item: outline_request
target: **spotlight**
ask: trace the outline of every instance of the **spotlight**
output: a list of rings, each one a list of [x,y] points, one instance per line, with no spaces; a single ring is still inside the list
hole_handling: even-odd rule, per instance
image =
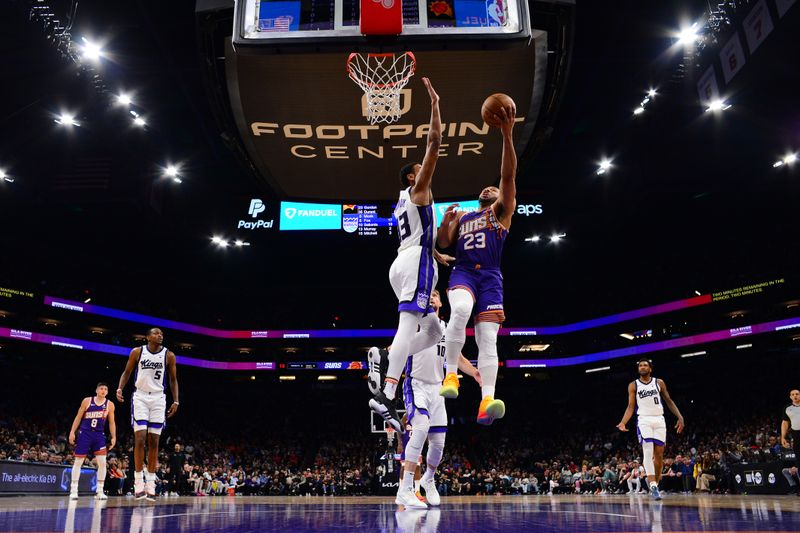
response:
[[[82,54],[82,58],[91,61],[98,61],[103,55],[103,51],[100,45],[88,40],[84,37],[82,37],[83,45],[81,46]]]
[[[686,46],[692,45],[696,43],[699,37],[697,27],[697,21],[690,27],[685,27],[680,30],[676,35],[679,45]]]
[[[697,296],[701,296],[702,295],[700,291],[696,290],[694,290],[694,291]]]
[[[5,182],[12,183],[14,182],[14,179],[9,176],[8,175],[4,170],[0,169],[0,180]]]
[[[602,175],[606,173],[611,167],[611,161],[607,159],[603,159],[599,164],[599,168],[596,172],[597,175]]]
[[[133,120],[133,123],[137,126],[142,128],[146,126],[146,121],[141,117],[136,116]]]
[[[797,159],[797,155],[795,154],[788,154],[784,159],[784,163],[788,165],[795,163]]]
[[[117,103],[128,106],[132,104],[132,100],[130,96],[129,95],[124,93],[120,93],[117,97]]]
[[[180,170],[177,166],[170,164],[163,171],[163,175],[171,179],[176,183],[180,184],[182,181],[181,177],[179,176]]]
[[[658,94],[656,90],[652,88],[648,90],[647,94],[649,98],[653,98]]]
[[[709,112],[709,111],[713,112],[722,111],[729,109],[731,105],[721,99],[715,99],[710,102],[705,112]]]
[[[242,241],[240,240],[236,240],[234,244],[238,247],[246,246],[250,246],[250,243],[248,242]]]
[[[553,243],[557,243],[561,241],[562,239],[566,237],[566,233],[562,233],[558,234],[553,234],[550,238],[550,242]]]
[[[645,110],[644,107],[640,106],[641,107],[636,108],[633,112],[634,115],[638,115],[642,114]]]
[[[540,236],[536,235],[535,235],[528,238],[525,238],[525,242],[533,242],[535,243],[540,241]]]
[[[76,122],[73,114],[67,113],[61,113],[58,118],[53,121],[56,123],[68,127],[76,126],[80,126],[80,123]]]
[[[212,238],[212,242],[215,244],[219,244],[223,242],[223,240],[221,237],[217,236],[213,236]]]

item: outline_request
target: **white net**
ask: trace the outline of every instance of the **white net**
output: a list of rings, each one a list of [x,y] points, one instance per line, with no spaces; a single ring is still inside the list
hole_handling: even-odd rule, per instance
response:
[[[348,76],[362,89],[366,97],[366,105],[367,117],[372,125],[380,122],[391,123],[399,119],[401,115],[401,92],[415,72],[416,60],[412,52],[406,52],[399,55],[393,54],[362,54],[354,53],[350,54],[347,63]]]

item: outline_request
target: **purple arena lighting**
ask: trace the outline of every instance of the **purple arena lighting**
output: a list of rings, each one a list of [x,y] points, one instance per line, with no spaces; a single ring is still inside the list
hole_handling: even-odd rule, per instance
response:
[[[386,338],[394,336],[396,329],[333,329],[311,330],[224,330],[211,328],[90,304],[45,296],[44,304],[51,307],[115,318],[137,323],[218,338],[255,339],[349,338]],[[713,301],[710,293],[690,298],[560,326],[500,328],[500,336],[560,335],[594,328],[708,304]],[[466,333],[472,337],[474,331],[470,328]]]

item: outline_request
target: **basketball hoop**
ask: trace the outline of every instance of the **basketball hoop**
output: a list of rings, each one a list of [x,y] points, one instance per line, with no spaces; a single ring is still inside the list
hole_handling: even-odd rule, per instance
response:
[[[416,60],[413,52],[406,52],[397,56],[393,53],[367,54],[351,53],[347,61],[347,67],[348,77],[356,83],[363,91],[366,97],[366,112],[371,125],[381,122],[390,123],[397,121],[401,115],[401,104],[400,100],[401,92],[415,72]]]

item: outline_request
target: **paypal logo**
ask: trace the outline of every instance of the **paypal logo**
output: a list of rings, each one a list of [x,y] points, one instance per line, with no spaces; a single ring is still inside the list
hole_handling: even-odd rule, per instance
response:
[[[265,211],[266,207],[261,199],[252,199],[249,207],[248,214],[252,216],[253,218],[257,218],[259,214]]]

